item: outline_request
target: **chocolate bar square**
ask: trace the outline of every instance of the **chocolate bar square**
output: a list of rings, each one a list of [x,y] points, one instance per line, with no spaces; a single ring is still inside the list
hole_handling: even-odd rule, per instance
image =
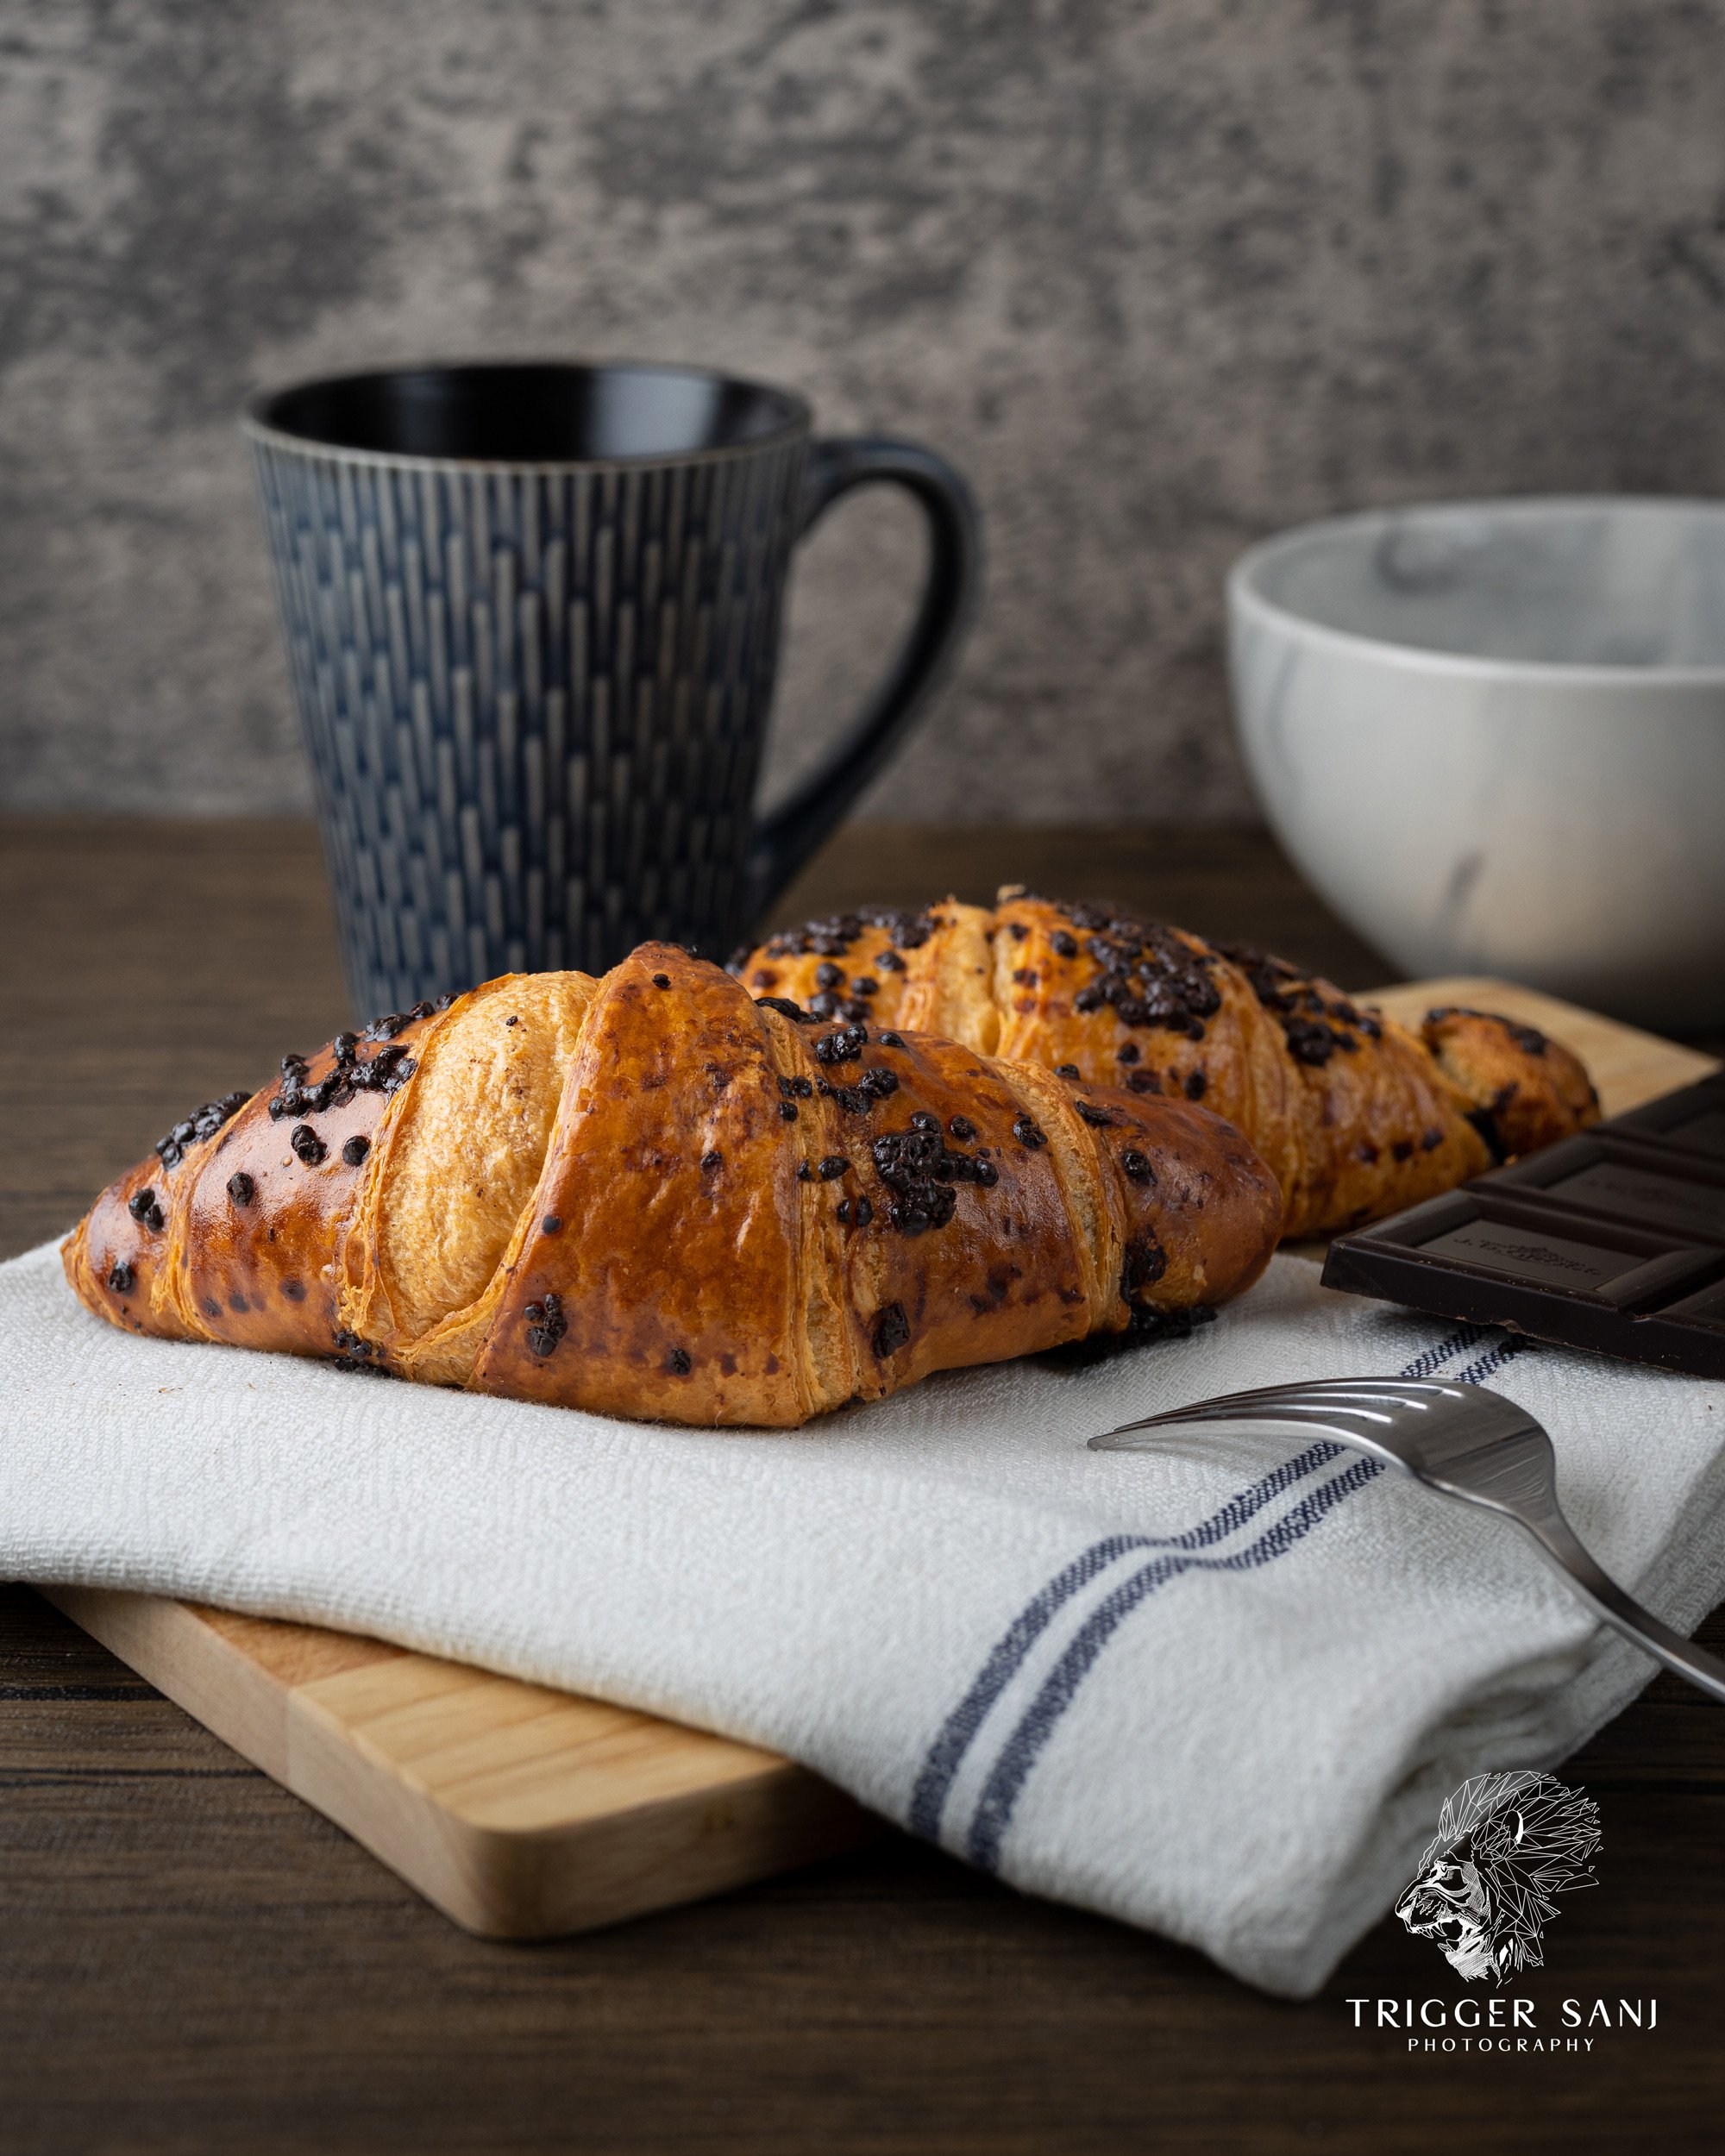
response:
[[[1672,1094],[1402,1213],[1339,1238],[1330,1246],[1322,1274],[1325,1284],[1473,1323],[1500,1325],[1546,1339],[1694,1375],[1725,1378],[1725,1073]]]

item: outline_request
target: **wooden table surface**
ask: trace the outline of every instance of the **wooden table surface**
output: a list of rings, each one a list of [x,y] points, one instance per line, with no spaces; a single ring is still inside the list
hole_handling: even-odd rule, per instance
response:
[[[1380,1924],[1316,2001],[1295,2007],[1251,1994],[1195,1955],[1101,1920],[1025,1899],[906,1837],[778,1882],[596,1935],[520,1949],[460,1934],[329,1824],[238,1758],[24,1589],[0,1589],[0,2150],[715,2151],[1115,2152],[1126,2149],[1423,2151],[1716,2147],[1725,2084],[1725,1716],[1665,1677],[1565,1770],[1600,1802],[1605,1834],[1598,1890],[1570,1898],[1546,1938],[1549,1965],[1519,1982],[1545,2033],[1559,2029],[1561,1999],[1659,1999],[1656,2030],[1599,2031],[1588,2054],[1408,2056],[1402,2035],[1353,2028],[1350,1996],[1453,2000],[1462,1990],[1428,1946]],[[191,1102],[260,1079],[285,1048],[308,1048],[348,1021],[316,843],[300,825],[0,818],[0,1257],[53,1234]],[[1127,900],[1192,927],[1276,946],[1360,987],[1385,971],[1302,887],[1266,840],[1248,833],[928,831],[862,827],[841,837],[780,910],[787,918],[866,898],[986,897],[999,877]]]

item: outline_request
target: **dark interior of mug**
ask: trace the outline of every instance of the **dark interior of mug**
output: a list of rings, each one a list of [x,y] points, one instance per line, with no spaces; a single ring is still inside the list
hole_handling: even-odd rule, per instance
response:
[[[279,432],[320,445],[362,452],[498,462],[574,462],[682,455],[756,442],[787,429],[807,417],[798,400],[779,391],[696,370],[666,367],[517,363],[429,367],[357,374],[298,385],[261,400],[254,409],[257,420]]]

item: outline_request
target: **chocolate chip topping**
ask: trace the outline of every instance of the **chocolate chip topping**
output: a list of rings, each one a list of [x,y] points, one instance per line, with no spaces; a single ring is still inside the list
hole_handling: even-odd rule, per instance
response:
[[[1120,1168],[1129,1180],[1139,1183],[1154,1182],[1156,1179],[1152,1167],[1147,1156],[1135,1149],[1126,1149],[1120,1156]]]
[[[692,1358],[687,1351],[680,1347],[673,1347],[666,1356],[665,1367],[667,1373],[676,1376],[687,1376],[692,1369]]]
[[[844,957],[869,928],[884,930],[892,945],[900,950],[917,948],[926,943],[937,923],[930,911],[914,914],[905,909],[878,906],[832,915],[775,933],[763,946],[763,955],[771,959],[816,955],[829,959]],[[888,966],[888,957],[882,953],[870,960],[875,965]]]
[[[369,1040],[392,1040],[410,1024],[433,1015],[435,1010],[446,1009],[454,1000],[452,996],[442,1000],[436,1006],[428,1001],[416,1003],[405,1012],[388,1014],[373,1021],[365,1031],[361,1037]]]
[[[116,1259],[111,1266],[107,1275],[107,1285],[111,1291],[122,1296],[129,1294],[135,1285],[135,1273],[131,1264],[122,1259]]]
[[[1204,1305],[1164,1311],[1142,1305],[1133,1305],[1126,1326],[1114,1333],[1099,1332],[1044,1351],[1038,1360],[1058,1368],[1082,1369],[1138,1347],[1158,1342],[1188,1339],[1195,1327],[1214,1321],[1216,1311]]]
[[[165,1215],[153,1188],[146,1187],[133,1194],[128,1202],[128,1211],[133,1219],[150,1231],[159,1232],[166,1226]]]
[[[906,1346],[911,1338],[910,1326],[901,1303],[894,1301],[883,1306],[876,1313],[870,1341],[876,1359],[885,1360]]]
[[[191,1145],[215,1134],[251,1097],[244,1092],[234,1092],[201,1106],[191,1116],[181,1120],[153,1148],[167,1171],[178,1166]]]
[[[302,1123],[297,1125],[291,1133],[289,1141],[292,1150],[302,1163],[309,1167],[320,1164],[327,1156],[327,1147],[310,1125]]]
[[[406,1082],[417,1067],[405,1045],[390,1037],[413,1022],[433,1014],[433,1006],[421,1002],[406,1012],[392,1014],[373,1023],[361,1037],[344,1032],[332,1043],[333,1067],[314,1087],[305,1084],[309,1067],[304,1058],[292,1054],[282,1059],[282,1083],[267,1105],[267,1113],[273,1121],[301,1117],[346,1104],[361,1092],[374,1091],[388,1097]],[[369,1060],[361,1058],[359,1050],[362,1042],[386,1042]]]
[[[995,1186],[999,1172],[988,1158],[952,1151],[944,1144],[938,1119],[924,1112],[926,1120],[913,1119],[912,1129],[882,1135],[873,1141],[871,1152],[876,1171],[894,1194],[887,1210],[889,1221],[900,1232],[912,1237],[946,1225],[953,1217],[957,1203],[954,1185],[967,1181],[984,1189]]]
[[[1026,1114],[1021,1114],[1015,1119],[1013,1127],[1013,1135],[1020,1144],[1033,1150],[1048,1144],[1046,1135],[1032,1118]]]
[[[1130,1302],[1142,1288],[1155,1284],[1164,1275],[1167,1267],[1167,1255],[1154,1234],[1146,1229],[1126,1243],[1124,1260],[1120,1286],[1122,1298]]]
[[[540,1300],[528,1302],[522,1313],[527,1326],[526,1343],[531,1353],[543,1359],[551,1356],[567,1332],[568,1324],[560,1295],[548,1291]]]
[[[235,1206],[244,1207],[252,1205],[257,1192],[254,1176],[244,1171],[237,1171],[228,1179],[226,1188],[230,1200]]]
[[[1283,1028],[1289,1050],[1296,1062],[1311,1068],[1321,1067],[1335,1052],[1357,1053],[1360,1044],[1355,1033],[1374,1042],[1382,1037],[1382,1024],[1369,1012],[1363,1012],[1346,998],[1306,978],[1296,967],[1248,945],[1229,944],[1218,947],[1245,975],[1261,1005],[1276,1017]]]
[[[1324,1021],[1296,1018],[1283,1019],[1283,1028],[1289,1052],[1296,1061],[1310,1067],[1321,1067],[1337,1049],[1337,1036]]]
[[[813,1052],[818,1061],[828,1066],[860,1056],[868,1038],[866,1027],[859,1023],[824,1036],[813,1043]]]
[[[342,1148],[341,1158],[349,1167],[357,1167],[363,1163],[370,1150],[370,1139],[363,1134],[355,1134],[346,1140]]]
[[[1084,982],[1073,996],[1074,1011],[1085,1015],[1111,1006],[1119,1022],[1130,1027],[1161,1026],[1201,1039],[1205,1021],[1221,1007],[1220,992],[1212,977],[1215,961],[1205,949],[1194,950],[1170,929],[1141,924],[1112,906],[1092,904],[1064,908],[1067,919],[1088,936],[1084,948],[1099,969],[1099,976]],[[1051,932],[1051,947],[1062,957],[1077,956],[1080,946],[1064,929]]]

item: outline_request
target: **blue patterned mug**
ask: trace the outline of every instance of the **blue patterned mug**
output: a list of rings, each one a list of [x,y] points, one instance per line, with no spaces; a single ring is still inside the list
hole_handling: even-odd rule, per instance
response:
[[[547,363],[431,367],[345,376],[260,396],[246,416],[279,597],[294,696],[310,755],[350,993],[362,1017],[458,990],[503,971],[605,968],[649,936],[723,956],[825,837],[913,724],[953,658],[974,605],[981,555],[977,516],[963,479],[932,450],[890,439],[812,440],[809,407],[793,393],[688,367]],[[932,542],[926,582],[910,636],[847,738],[784,806],[762,822],[752,813],[780,646],[783,595],[794,544],[843,493],[878,480],[905,486],[925,513]]]

